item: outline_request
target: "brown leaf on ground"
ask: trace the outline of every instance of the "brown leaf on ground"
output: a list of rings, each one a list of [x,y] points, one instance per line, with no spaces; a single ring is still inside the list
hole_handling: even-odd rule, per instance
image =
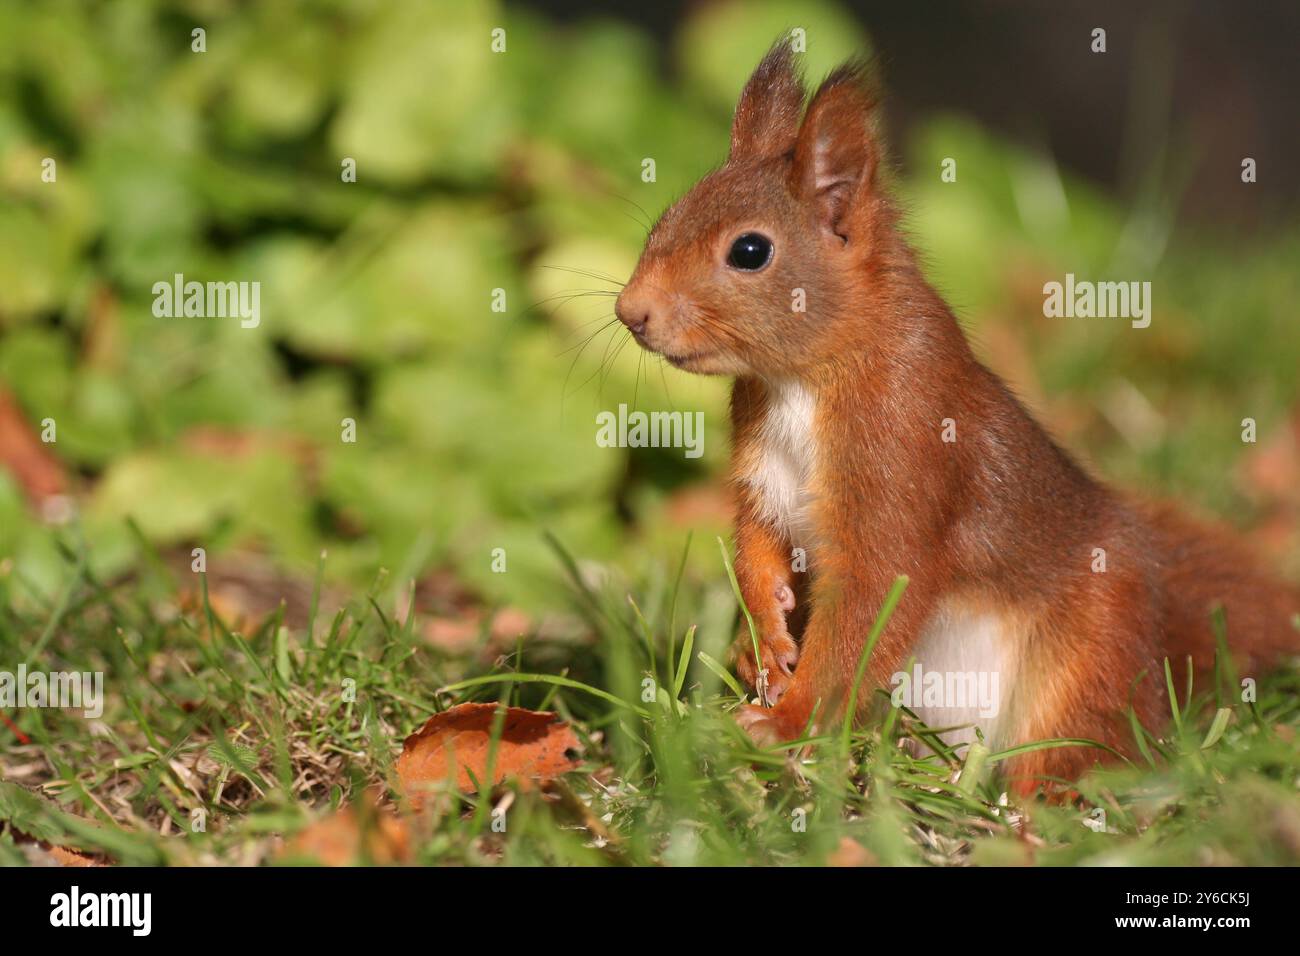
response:
[[[498,703],[464,703],[429,719],[422,728],[407,738],[397,762],[398,775],[415,805],[420,803],[418,792],[423,786],[453,779],[461,792],[476,792],[475,780],[486,783],[489,746]],[[556,714],[511,707],[506,710],[490,783],[494,785],[508,778],[517,778],[525,790],[576,769],[577,763],[568,754],[581,748],[575,733]]]
[[[830,855],[827,862],[831,867],[844,867],[849,868],[878,866],[878,861],[874,854],[869,850],[849,837],[845,836],[841,840],[839,845]]]
[[[98,867],[107,866],[104,862],[70,849],[58,846],[50,846],[47,852],[61,865],[67,867]]]
[[[47,867],[99,868],[113,866],[113,861],[102,854],[83,851],[50,843],[14,829],[10,829],[10,833],[21,850],[29,865]]]
[[[240,593],[234,589],[227,590],[214,588],[209,591],[208,603],[215,615],[232,631],[242,633],[254,633],[270,611],[259,609],[255,612],[247,606]],[[185,614],[201,618],[205,611],[202,595],[199,590],[185,590],[179,596],[178,607]],[[200,633],[206,636],[206,630]]]
[[[0,465],[13,475],[29,501],[35,508],[41,508],[51,499],[65,494],[69,486],[68,476],[62,464],[42,441],[10,392],[0,386]]]
[[[356,807],[349,805],[312,823],[293,838],[281,853],[281,857],[308,858],[330,867],[340,867],[363,863],[389,865],[410,863],[412,855],[409,831],[403,820],[377,807],[363,807],[360,812]]]

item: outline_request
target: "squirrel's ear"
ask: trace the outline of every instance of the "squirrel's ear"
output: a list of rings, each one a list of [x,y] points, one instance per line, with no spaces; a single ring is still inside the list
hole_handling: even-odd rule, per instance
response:
[[[851,63],[834,71],[820,87],[812,98],[797,137],[790,173],[790,184],[793,194],[816,204],[826,228],[847,241],[850,230],[849,215],[873,189],[878,161],[874,132],[874,116],[877,99],[867,66]]]
[[[799,74],[795,67],[789,42],[783,38],[769,50],[747,83],[739,99],[733,119],[729,160],[775,156],[789,151],[794,146],[804,99],[804,91]]]

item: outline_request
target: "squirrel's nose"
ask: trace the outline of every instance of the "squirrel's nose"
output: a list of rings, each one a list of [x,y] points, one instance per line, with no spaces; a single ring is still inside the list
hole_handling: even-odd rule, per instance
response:
[[[643,336],[651,317],[651,306],[644,296],[626,290],[616,299],[615,312],[619,320],[638,338]]]

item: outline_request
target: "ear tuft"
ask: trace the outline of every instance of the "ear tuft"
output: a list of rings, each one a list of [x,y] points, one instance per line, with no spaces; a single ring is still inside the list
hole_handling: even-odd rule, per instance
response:
[[[733,119],[729,161],[782,155],[793,148],[798,131],[805,93],[788,38],[783,37],[773,45],[755,70],[741,94]]]
[[[826,226],[842,238],[847,238],[846,216],[874,186],[879,157],[874,127],[879,87],[872,67],[866,61],[855,61],[840,67],[831,73],[814,94],[797,136],[790,176],[792,193],[817,204]]]

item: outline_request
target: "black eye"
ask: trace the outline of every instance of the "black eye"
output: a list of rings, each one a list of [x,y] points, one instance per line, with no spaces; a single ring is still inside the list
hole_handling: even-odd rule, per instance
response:
[[[755,271],[764,267],[772,257],[773,246],[769,239],[759,233],[745,233],[735,240],[728,255],[728,263],[735,268],[748,271]]]

